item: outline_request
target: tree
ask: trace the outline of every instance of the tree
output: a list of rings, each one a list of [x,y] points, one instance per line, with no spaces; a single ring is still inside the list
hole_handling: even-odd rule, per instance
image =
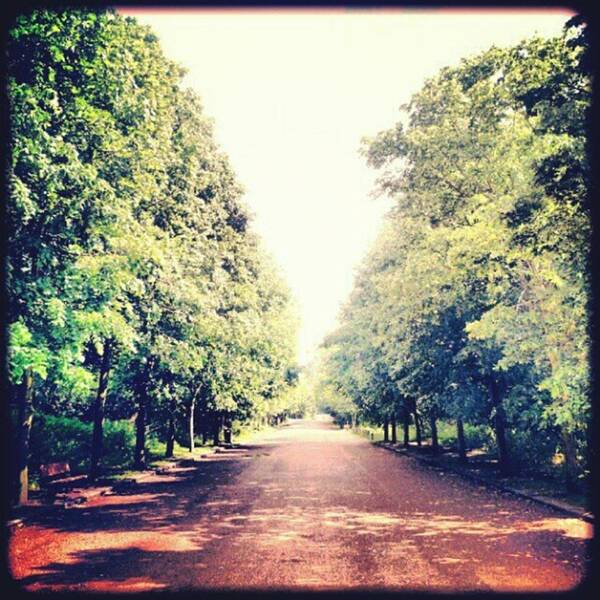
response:
[[[103,416],[136,419],[135,464],[141,468],[146,464],[146,438],[150,426],[166,437],[167,454],[172,454],[182,414],[187,407],[190,448],[194,445],[194,426],[199,414],[214,421],[217,431],[235,417],[246,420],[261,410],[280,417],[286,410],[287,374],[293,366],[295,326],[290,295],[251,230],[240,187],[229,162],[214,140],[212,126],[195,94],[180,88],[182,70],[166,59],[151,29],[109,11],[33,11],[18,18],[9,38],[9,95],[11,103],[11,152],[7,278],[9,295],[10,367],[13,400],[19,414],[20,498],[26,501],[27,446],[34,401],[38,410],[94,420],[90,475],[95,478],[102,469]]]
[[[580,461],[575,438],[582,444],[589,413],[586,258],[589,245],[589,220],[586,197],[588,179],[585,126],[590,87],[586,32],[580,21],[571,21],[559,38],[526,40],[512,49],[493,49],[441,70],[403,107],[404,117],[393,127],[364,142],[363,151],[370,165],[381,170],[378,192],[393,195],[396,203],[358,277],[336,338],[338,357],[331,376],[345,383],[345,392],[376,422],[395,412],[399,399],[414,416],[417,427],[421,413],[429,418],[434,449],[437,418],[456,418],[460,452],[465,459],[464,421],[489,422],[494,430],[501,470],[509,471],[514,464],[510,443],[521,434],[516,426],[525,426],[530,436],[545,428],[559,427],[566,456],[567,482],[572,482]]]

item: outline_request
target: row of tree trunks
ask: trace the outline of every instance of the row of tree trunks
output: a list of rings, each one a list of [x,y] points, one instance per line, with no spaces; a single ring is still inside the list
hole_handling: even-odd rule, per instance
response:
[[[421,415],[417,412],[416,403],[414,402],[406,402],[402,412],[403,436],[403,446],[408,448],[410,443],[410,425],[411,413],[414,420],[416,441],[418,446],[422,446],[422,430]],[[459,459],[465,463],[467,459],[467,452],[463,420],[459,417],[456,421]],[[397,443],[397,420],[396,413],[392,413],[390,419],[385,418],[383,425],[384,441],[390,441],[390,425],[391,427],[391,439],[392,443]],[[435,414],[430,414],[431,444],[432,453],[438,454],[440,450],[439,437],[437,427],[437,420]],[[504,423],[500,420],[500,424]]]
[[[212,436],[213,444],[218,446],[221,442],[221,433],[223,436],[223,443],[232,444],[232,421],[231,416],[218,413],[209,418],[205,419],[205,425],[201,431],[203,446],[207,443],[210,436]],[[193,453],[195,446],[195,421],[196,417],[195,404],[195,400],[198,394],[198,391],[192,399],[188,407],[187,421],[188,425],[188,434],[187,439],[189,452]],[[167,429],[166,451],[165,456],[172,457],[174,452],[175,432],[175,425],[174,406],[168,418]]]
[[[397,419],[395,411],[389,419],[386,417],[383,424],[384,440],[386,442],[390,441],[390,430],[391,432],[391,443],[397,443]],[[430,416],[431,441],[431,449],[434,454],[439,454],[440,448],[436,415],[432,413]],[[457,422],[459,445],[459,454],[462,459],[466,459],[466,452],[464,434],[464,429],[462,421],[460,418]],[[404,447],[409,447],[410,421],[410,414],[408,410],[405,410],[403,416],[403,443]],[[421,417],[414,406],[413,411],[415,424],[417,444],[421,447],[422,441],[422,433]]]

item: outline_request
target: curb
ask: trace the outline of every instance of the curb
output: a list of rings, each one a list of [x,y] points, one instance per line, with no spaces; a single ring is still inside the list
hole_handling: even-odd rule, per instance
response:
[[[578,518],[592,524],[595,524],[595,518],[593,514],[576,508],[561,501],[556,501],[545,496],[529,494],[500,484],[470,472],[450,466],[437,463],[434,459],[419,456],[398,448],[380,443],[376,443],[377,446],[401,455],[413,458],[421,462],[456,474],[474,481],[516,496],[554,509],[561,512]]]

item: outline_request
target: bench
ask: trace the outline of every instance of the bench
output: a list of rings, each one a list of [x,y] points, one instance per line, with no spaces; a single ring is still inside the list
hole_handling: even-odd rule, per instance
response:
[[[85,475],[80,475],[75,477],[71,476],[70,464],[67,462],[57,462],[40,465],[40,483],[43,489],[43,493],[50,499],[54,498],[60,493],[68,490],[73,487],[75,480],[85,479]]]
[[[50,481],[65,475],[69,475],[71,471],[70,466],[68,462],[58,462],[54,463],[44,464],[40,465],[40,475],[42,479],[46,481]]]

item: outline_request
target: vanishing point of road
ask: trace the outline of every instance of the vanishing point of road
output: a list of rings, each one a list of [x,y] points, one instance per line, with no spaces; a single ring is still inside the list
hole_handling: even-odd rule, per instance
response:
[[[199,589],[257,589],[339,590],[362,589],[456,591],[534,591],[567,590],[579,585],[586,572],[586,546],[591,535],[591,525],[511,495],[483,487],[461,477],[426,466],[416,460],[375,447],[362,438],[323,420],[293,421],[254,442],[191,461],[165,473],[153,474],[138,483],[69,508],[55,506],[31,508],[24,527],[15,531],[8,548],[13,576],[26,590],[129,591]]]

